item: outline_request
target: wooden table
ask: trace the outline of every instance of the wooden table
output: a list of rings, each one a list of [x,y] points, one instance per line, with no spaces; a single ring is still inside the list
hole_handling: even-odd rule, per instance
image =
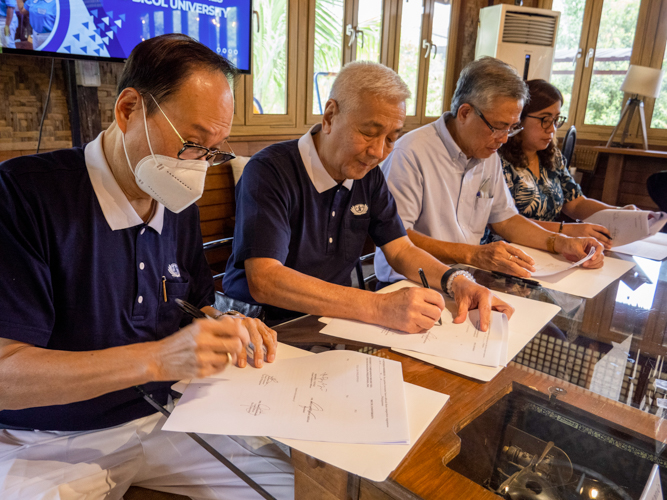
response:
[[[625,163],[628,156],[635,157],[651,158],[665,164],[663,165],[667,170],[667,151],[649,150],[643,150],[630,148],[608,147],[593,147],[593,149],[603,155],[608,156],[607,170],[604,181],[604,185],[601,200],[605,203],[612,205],[617,205],[618,195]]]
[[[448,402],[400,465],[385,482],[377,483],[358,477],[292,449],[292,460],[295,467],[296,499],[342,499],[499,499],[496,495],[451,469],[448,465],[461,451],[461,440],[457,434],[501,398],[521,387],[527,387],[548,398],[552,388],[557,387],[566,391],[557,399],[573,408],[604,419],[609,425],[632,435],[655,438],[657,417],[626,404],[593,393],[586,389],[590,383],[590,376],[572,380],[579,385],[522,365],[521,354],[491,381],[484,383],[462,377],[417,360],[380,348],[376,354],[403,363],[404,381],[450,395]],[[639,314],[627,316],[625,309],[620,322],[612,318],[615,308],[626,305],[617,303],[618,280],[595,299],[583,300],[583,311],[559,314],[552,322],[570,337],[582,337],[602,353],[611,347],[609,338],[620,341],[634,331],[635,335],[631,350],[635,354],[639,348],[642,355],[636,379],[645,381],[643,387],[638,386],[633,400],[640,401],[649,383],[648,375],[654,367],[658,352],[664,353],[664,321],[659,326],[650,318],[667,316],[667,301],[662,300],[667,292],[667,273],[660,271],[661,278],[656,285],[655,298],[658,302],[649,307],[648,316]],[[299,347],[309,347],[315,344],[326,345],[345,344],[346,348],[358,349],[362,344],[318,334],[323,325],[315,317],[308,317],[277,327],[280,341]],[[512,293],[512,288],[480,271],[474,271],[477,279],[487,286]],[[534,290],[530,298],[547,301],[550,294],[545,290]],[[636,278],[631,270],[623,279],[629,283]],[[636,309],[643,310],[644,304],[639,304]],[[667,261],[661,266],[667,271]],[[662,332],[652,332],[657,327]]]

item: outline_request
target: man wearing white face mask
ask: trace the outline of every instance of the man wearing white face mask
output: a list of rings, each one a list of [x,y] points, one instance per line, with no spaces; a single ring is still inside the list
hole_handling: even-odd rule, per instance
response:
[[[255,368],[276,358],[276,333],[257,320],[227,316],[188,323],[175,302],[178,297],[213,315],[214,287],[203,252],[196,201],[202,195],[207,168],[234,157],[227,143],[234,108],[230,83],[235,71],[226,60],[185,35],[168,35],[143,41],[132,52],[120,80],[113,125],[85,147],[17,158],[0,165],[0,336],[0,499],[89,498],[120,499],[131,484],[203,499],[255,498],[257,494],[186,435],[160,431],[164,419],[133,387],[141,386],[164,406],[169,403],[171,385],[178,380],[213,375],[233,362],[245,367],[248,342],[267,347],[266,359],[256,356]],[[293,473],[287,457],[268,440],[209,435],[206,440],[277,498],[293,498]]]

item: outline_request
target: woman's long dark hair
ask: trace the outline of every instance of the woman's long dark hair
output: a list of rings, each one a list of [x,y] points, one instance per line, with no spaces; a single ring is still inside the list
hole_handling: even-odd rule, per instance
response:
[[[526,115],[538,112],[552,105],[558,101],[563,105],[563,98],[561,92],[554,86],[545,80],[537,79],[526,82],[529,89],[530,96],[530,100],[527,105],[523,108],[521,115],[521,122],[525,119]],[[522,146],[522,142],[519,135],[510,138],[499,150],[500,156],[511,164],[514,168],[521,169],[528,167],[528,160],[523,151]],[[537,152],[540,163],[546,166],[551,170],[557,168],[555,159],[557,155],[557,146],[555,141],[551,141],[546,149]]]

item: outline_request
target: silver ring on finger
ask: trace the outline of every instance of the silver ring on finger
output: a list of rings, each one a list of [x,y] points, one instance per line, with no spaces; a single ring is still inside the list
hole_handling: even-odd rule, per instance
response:
[[[508,260],[511,261],[513,259],[514,255],[510,255]]]

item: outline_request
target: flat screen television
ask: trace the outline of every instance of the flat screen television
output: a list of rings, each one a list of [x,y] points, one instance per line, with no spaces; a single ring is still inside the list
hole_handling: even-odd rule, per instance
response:
[[[128,57],[132,49],[143,40],[162,34],[178,32],[189,35],[230,60],[243,72],[249,72],[251,59],[252,0],[22,0],[17,0],[18,6],[9,37],[5,37],[2,50],[8,53],[32,54],[36,55],[122,61]]]

